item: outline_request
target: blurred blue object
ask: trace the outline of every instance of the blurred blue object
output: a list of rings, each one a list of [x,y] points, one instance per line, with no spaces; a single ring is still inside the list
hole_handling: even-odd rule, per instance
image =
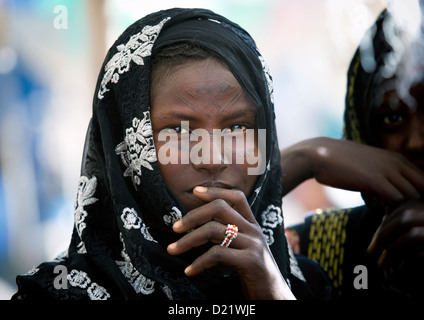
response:
[[[0,265],[3,265],[8,253],[8,236],[7,219],[5,207],[5,199],[3,187],[2,177],[0,171]]]

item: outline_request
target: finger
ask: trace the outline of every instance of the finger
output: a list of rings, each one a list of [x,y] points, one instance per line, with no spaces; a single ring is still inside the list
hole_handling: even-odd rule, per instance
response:
[[[215,267],[219,265],[223,265],[233,267],[237,267],[237,264],[243,264],[243,259],[238,250],[219,246],[214,246],[204,254],[195,259],[192,264],[185,269],[185,274],[188,276],[193,276],[197,275],[201,273],[205,270]]]
[[[404,198],[409,200],[419,198],[421,192],[424,192],[424,173],[416,166],[402,155],[396,152],[389,152],[390,157],[386,163],[386,168],[385,172],[389,183],[390,183],[401,193]],[[392,199],[396,201],[396,197]]]
[[[373,236],[367,249],[367,253],[371,255],[375,255],[373,254],[378,251],[378,248],[376,248],[378,240],[378,235],[380,234],[382,226],[382,224],[384,221],[386,217],[387,216],[384,216],[381,224],[380,225],[377,229]]]
[[[410,200],[412,199],[416,199],[420,198],[420,193],[414,185],[412,181],[408,179],[408,175],[405,176],[404,174],[395,172],[397,174],[394,176],[392,176],[388,178],[390,183],[394,186],[395,190],[396,188],[401,195],[402,196],[393,197],[391,202],[398,203],[406,199]]]
[[[220,244],[222,243],[226,236],[226,227],[220,223],[212,221],[192,231],[184,236],[176,242],[169,245],[167,249],[169,253],[173,255],[177,255],[188,251],[196,247],[199,247],[207,243]],[[240,248],[244,247],[249,243],[244,234],[238,233],[236,237],[232,239],[231,246],[233,248]]]
[[[246,219],[250,222],[256,221],[251,210],[245,195],[242,191],[235,189],[228,189],[213,187],[208,187],[198,186],[193,189],[193,194],[200,199],[209,202],[219,199],[226,201],[229,205],[237,211]]]
[[[400,206],[384,218],[380,226],[375,234],[371,243],[368,249],[368,252],[373,255],[381,255],[382,251],[394,242],[397,238],[406,233],[412,228],[416,226],[424,226],[424,218],[422,206],[419,202],[412,201],[404,204]]]
[[[424,236],[424,226],[412,227],[406,234],[405,234],[400,237],[389,246],[387,248],[381,256],[378,262],[379,266],[400,264],[404,260],[423,252]]]
[[[404,233],[411,227],[400,223],[402,214],[391,213],[390,215],[384,217],[380,225],[375,233],[367,250],[370,255],[380,257],[387,247],[389,245],[399,236]]]
[[[398,237],[403,233],[407,231],[406,226],[398,227],[395,221],[381,226],[376,233],[373,238],[373,240],[367,250],[370,255],[380,257],[390,244]]]
[[[224,225],[230,224],[234,224],[238,226],[238,228],[242,230],[246,225],[246,220],[224,200],[218,199],[211,202],[190,211],[181,219],[174,223],[173,228],[174,232],[178,233],[182,233],[198,227],[210,221],[216,221]]]
[[[405,198],[404,194],[391,182],[388,178],[384,177],[384,182],[378,182],[372,190],[376,190],[371,193],[374,193],[381,198],[383,202],[388,204],[392,206],[396,206],[396,204],[400,204],[400,203],[404,202]]]
[[[406,180],[410,182],[420,195],[424,195],[424,172],[419,168],[412,163],[412,162],[408,161],[407,164],[406,168],[403,169],[401,173],[405,178]]]
[[[384,216],[379,227],[378,228],[373,237],[370,245],[368,249],[371,253],[372,250],[376,252],[383,249],[380,248],[387,246],[390,242],[392,240],[404,233],[413,226],[413,222],[405,223],[409,220],[404,217],[408,213],[404,211],[409,209],[407,204],[404,204],[397,207],[388,214]]]

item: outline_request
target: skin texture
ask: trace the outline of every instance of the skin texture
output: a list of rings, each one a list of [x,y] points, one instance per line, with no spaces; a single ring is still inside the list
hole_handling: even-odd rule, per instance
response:
[[[376,124],[376,128],[378,140],[378,145],[382,148],[400,153],[422,170],[424,170],[424,82],[413,86],[410,90],[410,95],[414,98],[413,105],[410,106],[406,103],[397,95],[395,90],[391,90],[386,93],[382,104],[374,108],[373,116],[373,120]]]
[[[341,140],[324,137],[319,137],[302,141],[281,151],[281,162],[283,170],[283,195],[287,194],[300,183],[307,179],[314,178],[320,183],[334,187],[349,190],[362,192],[379,197],[386,203],[393,205],[399,204],[406,200],[419,198],[424,191],[424,173],[420,168],[412,163],[400,153],[345,140]]]
[[[417,190],[422,196],[411,199],[389,209],[385,218],[376,233],[370,245],[368,252],[377,259],[378,266],[388,275],[389,280],[395,288],[412,295],[422,295],[421,291],[424,280],[422,273],[424,266],[424,187]],[[395,90],[387,91],[381,104],[375,107],[373,120],[377,123],[376,128],[379,144],[382,148],[402,154],[406,158],[417,167],[424,171],[424,83],[419,83],[411,87],[410,94],[413,99],[413,105],[407,103],[397,95]]]
[[[424,83],[419,83],[411,88],[410,93],[414,102],[413,106],[409,105],[398,96],[394,90],[387,91],[381,104],[373,108],[370,131],[377,139],[377,146],[371,146],[354,142],[321,137],[302,141],[281,151],[281,162],[283,170],[283,190],[285,195],[306,179],[314,178],[319,182],[333,187],[356,191],[379,197],[387,205],[386,214],[367,251],[385,275],[390,286],[399,291],[413,295],[423,295],[420,291],[424,281],[422,274],[424,266],[424,99]]]
[[[189,137],[188,131],[203,129],[212,134],[214,129],[223,129],[243,134],[243,128],[256,129],[256,109],[253,103],[228,69],[214,59],[202,60],[177,67],[173,72],[168,71],[165,77],[157,85],[161,87],[160,94],[152,95],[152,106],[151,117],[155,140],[156,150],[164,146],[164,142],[158,141],[158,135],[160,131],[172,131],[180,134],[180,141]],[[160,165],[160,169],[165,182],[180,200],[190,210],[204,203],[192,194],[192,189],[198,185],[219,187],[229,189],[237,189],[248,195],[251,191],[256,181],[257,177],[253,175],[247,175],[248,164],[245,160],[243,164],[233,165],[224,163],[220,153],[213,152],[213,144],[211,139],[210,159],[208,163],[192,164],[194,163],[173,165]],[[189,121],[190,128],[181,128],[181,121]],[[192,146],[198,142],[191,142]]]
[[[186,276],[193,276],[215,266],[224,266],[238,272],[244,296],[248,299],[295,299],[279,270],[250,208],[246,198],[252,191],[257,177],[247,174],[248,163],[237,164],[233,161],[230,165],[211,159],[210,163],[166,164],[160,164],[161,173],[168,187],[190,211],[180,220],[174,223],[173,230],[181,236],[180,240],[167,246],[169,254],[178,255],[202,244],[211,243],[211,247],[197,258],[185,269]],[[192,130],[202,128],[212,133],[214,128],[237,134],[244,134],[245,129],[256,129],[256,117],[255,106],[229,70],[214,57],[199,61],[194,60],[162,73],[160,68],[153,73],[153,85],[151,101],[151,118],[157,152],[166,143],[158,140],[159,132],[163,130],[179,134],[180,139],[186,139]],[[226,224],[236,224],[239,229],[238,235],[227,249],[220,246],[225,234]],[[181,121],[189,121],[190,128],[181,128]],[[220,158],[220,152],[214,154],[211,149],[211,157]],[[175,146],[181,155],[184,151]]]

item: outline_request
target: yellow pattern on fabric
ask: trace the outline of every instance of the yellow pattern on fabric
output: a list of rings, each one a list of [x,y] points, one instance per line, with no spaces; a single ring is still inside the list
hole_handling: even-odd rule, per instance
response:
[[[319,262],[323,268],[327,272],[335,287],[340,290],[343,280],[343,275],[342,270],[344,255],[344,246],[346,238],[346,226],[351,209],[344,209],[342,210],[330,210],[320,213],[312,215],[312,221],[309,236],[308,257]]]
[[[350,131],[352,141],[361,143],[365,143],[362,138],[358,127],[359,123],[357,115],[354,106],[354,98],[353,100],[354,92],[354,87],[356,80],[358,68],[360,64],[360,56],[358,56],[353,67],[353,70],[349,80],[349,86],[347,92],[347,97],[348,97],[347,101],[348,105],[346,111],[347,109],[349,120],[350,126],[351,133]],[[347,130],[345,122],[343,129],[344,133],[344,137],[348,137],[346,130]]]

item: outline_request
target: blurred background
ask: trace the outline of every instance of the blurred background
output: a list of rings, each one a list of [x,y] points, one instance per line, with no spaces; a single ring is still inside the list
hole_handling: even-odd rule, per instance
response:
[[[85,133],[91,114],[91,105],[96,79],[107,50],[127,26],[150,12],[172,7],[204,7],[221,14],[238,23],[252,35],[269,66],[273,77],[279,141],[281,148],[307,138],[318,136],[341,137],[347,67],[359,40],[387,2],[380,0],[171,0],[32,0],[0,0],[0,299],[9,299],[16,290],[15,279],[17,274],[26,272],[43,261],[51,259],[68,247],[73,225],[73,205],[76,192]],[[359,194],[321,186],[313,181],[307,181],[283,199],[286,226],[300,222],[311,209],[335,206],[353,206],[363,204]]]

